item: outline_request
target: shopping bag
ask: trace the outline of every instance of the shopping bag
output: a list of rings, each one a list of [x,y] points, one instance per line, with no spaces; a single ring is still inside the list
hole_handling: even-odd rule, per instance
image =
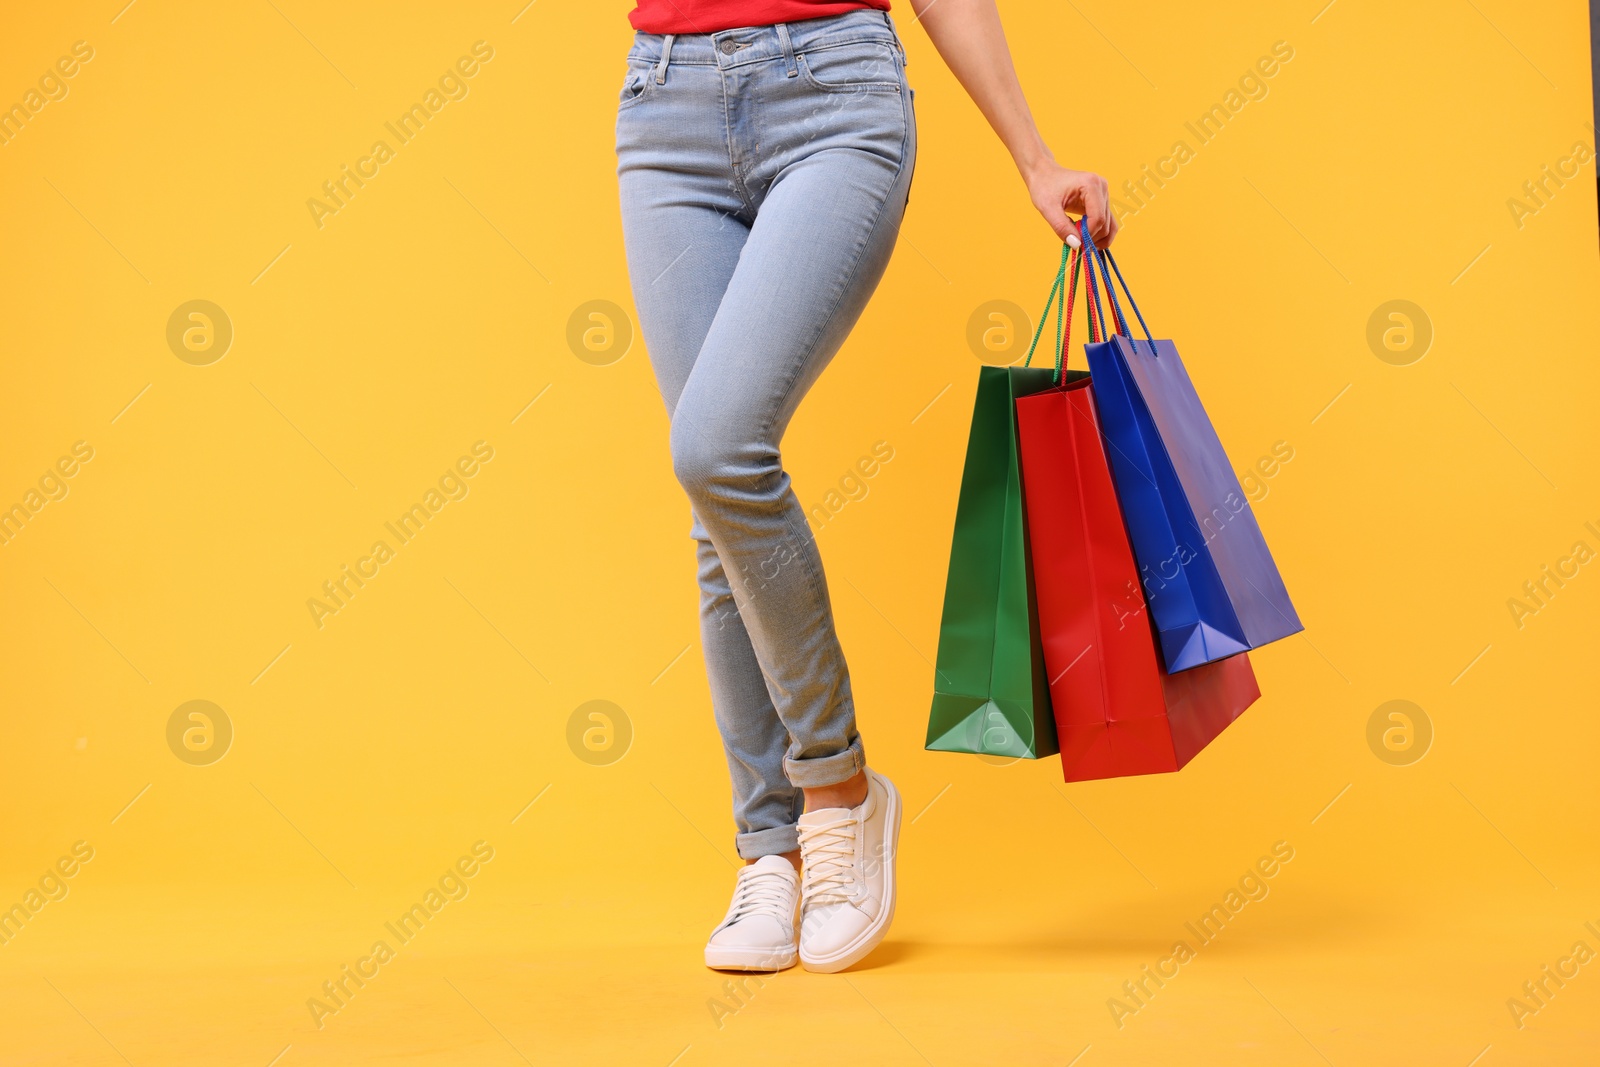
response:
[[[1066,781],[1177,771],[1260,696],[1245,653],[1172,675],[1163,672],[1100,434],[1090,374],[1062,369],[1082,254],[1073,254],[1068,282],[1066,248],[1053,295],[1062,293],[1056,316],[1069,324],[1056,356],[1055,387],[1019,399],[1016,406],[1026,516],[1030,537],[1041,640]],[[1091,342],[1100,335],[1091,304],[1089,318]]]
[[[1058,751],[1044,670],[1029,560],[1016,439],[1015,398],[1050,387],[1052,374],[1047,368],[982,367],[959,495],[940,630],[933,697],[926,742],[926,749],[1040,759]]]
[[[1096,248],[1086,226],[1079,226],[1085,251],[1089,301],[1098,311],[1101,287],[1107,296],[1114,334],[1085,348],[1095,387],[1095,399],[1114,481],[1166,669],[1173,673],[1231,656],[1301,631],[1303,627],[1241,487],[1172,340],[1153,340],[1110,252]],[[1114,272],[1145,334],[1145,340],[1133,341],[1107,267]]]

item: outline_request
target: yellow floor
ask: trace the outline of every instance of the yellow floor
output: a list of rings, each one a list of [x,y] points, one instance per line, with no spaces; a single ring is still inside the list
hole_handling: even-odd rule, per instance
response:
[[[652,820],[659,847],[623,838],[633,856],[596,857],[584,871],[541,853],[551,826],[510,826],[490,862],[406,944],[384,926],[421,893],[352,890],[300,842],[283,860],[305,877],[268,894],[195,893],[181,886],[102,892],[88,863],[69,897],[49,905],[0,954],[5,1064],[645,1064],[819,1063],[958,1064],[1591,1064],[1600,1045],[1600,962],[1584,966],[1518,1029],[1507,1002],[1581,942],[1600,947],[1600,907],[1585,914],[1464,805],[1442,812],[1431,834],[1470,843],[1459,859],[1482,863],[1454,892],[1418,890],[1426,866],[1404,848],[1363,849],[1358,829],[1375,787],[1359,782],[1312,825],[1315,809],[1280,824],[1294,852],[1207,944],[1192,928],[1260,856],[1243,854],[1177,871],[1155,854],[1135,862],[1065,805],[1021,821],[1052,837],[1026,858],[1012,836],[964,845],[939,810],[962,799],[945,795],[906,831],[901,909],[890,939],[868,960],[840,976],[792,971],[755,980],[706,971],[697,958],[704,933],[718,916],[732,868],[677,815]],[[339,1004],[321,990],[381,938],[397,951]],[[1146,976],[1181,940],[1197,951],[1159,987]],[[1024,767],[1011,783],[1043,806],[1055,784]],[[1153,995],[1127,997],[1122,983],[1142,980]],[[965,859],[952,868],[940,855],[960,846]]]

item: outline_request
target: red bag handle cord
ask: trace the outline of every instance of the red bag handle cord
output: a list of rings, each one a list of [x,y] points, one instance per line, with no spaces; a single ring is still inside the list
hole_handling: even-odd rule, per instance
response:
[[[1098,297],[1093,266],[1084,271],[1087,254],[1083,246],[1075,249],[1063,243],[1062,259],[1038,325],[1035,330],[1023,366],[1029,366],[1052,307],[1057,310],[1057,337],[1053,384],[1061,384],[1070,346],[1072,319],[1080,274],[1086,274],[1086,283],[1089,288],[1085,303],[1087,324],[1091,342],[1104,339],[1104,311],[1098,307]],[[1096,299],[1087,299],[1091,293]]]
[[[1065,321],[1064,335],[1058,356],[1055,383],[1060,385],[1063,378],[1063,371],[1070,353],[1070,338],[1078,281],[1083,259],[1081,248],[1071,258],[1071,279],[1066,291],[1064,311]]]
[[[1070,346],[1071,319],[1074,307],[1079,276],[1083,271],[1084,257],[1081,249],[1074,250],[1064,242],[1059,266],[1038,325],[1035,330],[1023,366],[1030,365],[1052,307],[1056,309],[1057,333],[1052,384],[1060,384],[1066,355]],[[1088,273],[1091,281],[1094,275],[1091,269]],[[1070,282],[1068,272],[1069,262],[1071,267]]]

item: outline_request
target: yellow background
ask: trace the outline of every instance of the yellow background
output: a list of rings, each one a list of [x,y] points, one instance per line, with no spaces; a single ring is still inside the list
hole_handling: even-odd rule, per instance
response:
[[[729,800],[699,656],[688,514],[667,462],[666,421],[641,340],[608,366],[579,360],[566,341],[569,316],[592,299],[631,307],[615,202],[613,114],[629,37],[625,3],[356,4],[109,2],[10,10],[0,42],[0,103],[19,99],[80,39],[95,55],[0,153],[5,388],[0,391],[0,506],[10,506],[80,439],[95,455],[0,553],[3,604],[0,905],[17,901],[80,839],[95,855],[0,952],[0,1062],[77,1064],[628,1063],[1141,1064],[1574,1063],[1600,1039],[1600,962],[1591,962],[1518,1030],[1506,1003],[1600,925],[1594,655],[1600,577],[1590,563],[1519,630],[1506,603],[1600,524],[1595,458],[1597,237],[1593,162],[1518,227],[1506,201],[1592,134],[1585,9],[1573,3],[1002,4],[1017,63],[1042,127],[1061,160],[1123,181],[1157,160],[1279,40],[1295,58],[1133,218],[1116,248],[1157,334],[1176,338],[1236,466],[1293,447],[1255,508],[1308,629],[1253,656],[1264,698],[1181,774],[1064,786],[1055,760],[1005,766],[921,750],[952,516],[978,359],[965,340],[970,315],[991,299],[1038,307],[1057,253],[1005,155],[901,4],[922,154],[902,241],[874,303],[790,431],[785,456],[803,503],[815,505],[881,440],[895,456],[819,533],[871,758],[907,800],[899,918],[884,948],[843,977],[787,972],[735,1003],[698,958],[733,876]],[[1279,840],[1296,850],[1271,887],[1119,1030],[1106,1005]],[[495,455],[428,527],[319,630],[305,604],[480,439]],[[305,1004],[480,839],[495,859],[320,1030]],[[494,58],[320,230],[306,205],[480,39]],[[166,345],[168,316],[193,298],[224,308],[235,338],[220,362],[190,366]],[[167,747],[168,717],[196,698],[222,707],[236,734],[220,762],[191,767]],[[1367,747],[1368,717],[1392,698],[1421,706],[1435,734],[1421,761],[1394,767]],[[1395,367],[1367,346],[1368,317],[1395,298],[1424,308],[1435,337],[1421,361]],[[623,759],[594,767],[567,746],[572,710],[597,698],[623,708],[634,737]]]

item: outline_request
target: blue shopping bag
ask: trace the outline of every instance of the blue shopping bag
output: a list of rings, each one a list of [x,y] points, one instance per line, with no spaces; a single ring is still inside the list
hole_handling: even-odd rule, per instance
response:
[[[1098,248],[1080,222],[1080,237],[1089,255],[1090,298],[1099,310],[1101,287],[1108,298],[1115,334],[1102,330],[1101,339],[1085,345],[1110,466],[1166,668],[1171,673],[1214,662],[1301,631],[1303,627],[1238,480],[1172,341],[1154,341],[1110,252]],[[1145,343],[1132,340],[1109,271],[1113,271],[1146,335]],[[1098,266],[1103,285],[1093,279]]]

